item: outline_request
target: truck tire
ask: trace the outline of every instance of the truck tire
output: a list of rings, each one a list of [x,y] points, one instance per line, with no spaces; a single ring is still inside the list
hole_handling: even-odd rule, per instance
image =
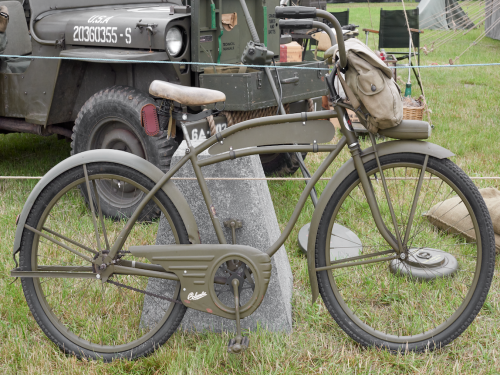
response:
[[[260,156],[261,162],[266,176],[270,176],[283,177],[293,175],[299,168],[299,163],[297,157],[295,153],[291,152],[291,153],[262,154]],[[302,153],[303,160],[308,153]]]
[[[170,169],[171,159],[178,145],[174,138],[167,139],[166,132],[162,132],[156,137],[151,137],[146,134],[141,125],[140,118],[141,107],[149,103],[155,104],[154,100],[146,94],[131,87],[115,86],[99,91],[87,100],[79,112],[73,128],[71,151],[72,155],[85,151],[95,149],[116,149],[135,154],[149,161],[165,172]],[[118,218],[124,215],[130,215],[130,211],[142,197],[132,192],[127,195],[126,187],[117,189],[108,189],[107,194],[103,194],[101,198],[101,204],[104,216]]]

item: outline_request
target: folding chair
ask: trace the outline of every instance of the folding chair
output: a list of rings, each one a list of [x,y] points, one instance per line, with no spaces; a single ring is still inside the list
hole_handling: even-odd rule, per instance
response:
[[[338,20],[341,26],[344,26],[349,24],[349,9],[345,10],[347,11],[337,12],[328,12],[331,14]],[[330,25],[330,27],[333,27],[333,25]]]
[[[399,61],[409,59],[409,43],[408,28],[403,10],[386,10],[380,9],[380,30],[364,29],[366,36],[366,45],[368,42],[368,37],[370,32],[379,34],[379,40],[378,49],[385,49],[388,55],[402,55],[396,58]],[[419,9],[406,10],[406,12],[413,42],[413,46],[417,51],[413,50],[411,54],[412,58],[416,56],[420,66],[419,40],[420,35],[424,31],[419,29]],[[422,91],[421,79],[416,70],[412,68],[421,89]],[[407,52],[396,51],[396,52],[386,50],[392,48],[405,48]],[[413,68],[413,63],[410,64]]]
[[[307,43],[303,53],[303,59],[306,60],[306,59],[311,60],[316,60],[317,56],[317,51],[322,49],[318,49],[319,44],[318,41],[313,38],[310,38]],[[349,24],[349,8],[345,11],[339,12],[329,12],[336,17],[342,27]],[[313,53],[312,46],[317,46]],[[333,27],[329,22],[328,21],[328,26]]]

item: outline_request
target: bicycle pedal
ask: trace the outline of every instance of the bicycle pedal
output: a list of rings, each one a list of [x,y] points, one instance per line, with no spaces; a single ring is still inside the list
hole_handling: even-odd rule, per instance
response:
[[[240,338],[236,337],[238,338],[233,338],[229,340],[228,347],[228,353],[233,354],[239,354],[248,348],[249,344],[249,338],[247,337],[242,337]]]

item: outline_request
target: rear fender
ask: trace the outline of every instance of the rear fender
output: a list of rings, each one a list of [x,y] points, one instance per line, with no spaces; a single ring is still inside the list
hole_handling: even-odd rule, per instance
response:
[[[353,159],[351,158],[340,168],[337,171],[331,179],[322,193],[319,199],[312,217],[308,239],[307,252],[308,269],[311,287],[312,297],[312,303],[315,302],[319,294],[319,290],[315,268],[315,246],[318,229],[322,214],[328,203],[329,199],[345,178],[355,171]],[[440,159],[448,158],[455,155],[450,151],[433,143],[417,141],[390,141],[377,145],[377,150],[379,157],[391,154],[404,153],[414,153],[428,155]],[[373,146],[362,151],[361,157],[364,163],[374,159]]]
[[[29,213],[36,199],[46,186],[54,179],[61,174],[75,167],[96,162],[110,162],[123,165],[134,169],[141,172],[155,182],[158,182],[165,174],[158,168],[144,159],[126,152],[108,149],[100,149],[83,152],[70,157],[53,167],[39,182],[35,187],[29,196],[18,219],[13,252],[14,256],[20,249],[22,233]],[[191,243],[196,244],[200,243],[198,228],[193,214],[187,202],[182,194],[170,179],[162,188],[174,204],[182,219],[185,224]]]

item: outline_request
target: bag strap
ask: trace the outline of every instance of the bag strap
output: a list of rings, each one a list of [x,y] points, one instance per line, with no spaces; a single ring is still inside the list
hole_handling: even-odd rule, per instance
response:
[[[338,78],[342,86],[345,93],[346,93],[347,97],[353,106],[355,110],[355,112],[361,111],[361,105],[359,101],[357,99],[355,95],[348,85],[346,83],[343,77],[342,77],[340,69],[338,63],[336,64],[337,74]]]
[[[339,64],[337,61],[336,67],[337,71],[337,75],[346,95],[353,107],[355,113],[357,114],[358,118],[362,118],[365,121],[367,121],[367,116],[362,110],[360,102],[359,102],[354,93],[351,89],[347,84],[341,74],[340,67],[339,69]]]

